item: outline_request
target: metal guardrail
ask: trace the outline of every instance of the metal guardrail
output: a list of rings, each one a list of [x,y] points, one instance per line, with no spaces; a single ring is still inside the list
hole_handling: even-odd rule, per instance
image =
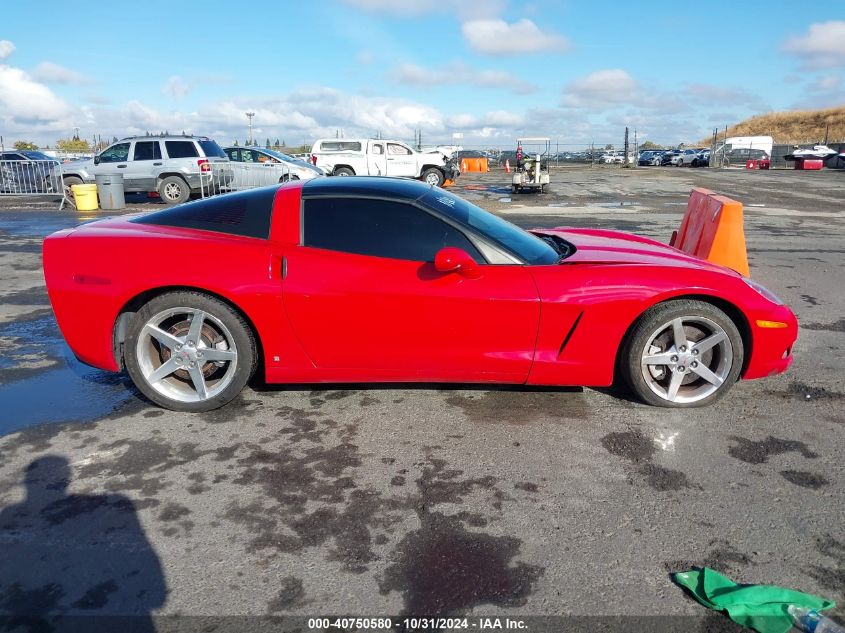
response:
[[[60,211],[68,200],[63,184],[61,164],[53,160],[0,160],[0,197],[42,196],[61,197]]]
[[[282,163],[247,163],[230,161],[232,162],[218,162],[205,164],[200,174],[200,193],[203,198],[219,194],[278,184],[287,181],[290,176],[290,169]]]

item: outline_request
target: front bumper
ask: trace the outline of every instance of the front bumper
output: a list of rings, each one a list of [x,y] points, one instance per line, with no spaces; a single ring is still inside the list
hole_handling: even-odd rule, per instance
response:
[[[788,307],[784,305],[770,311],[757,313],[751,316],[751,352],[749,362],[742,376],[743,379],[750,379],[761,378],[785,372],[793,362],[793,347],[798,335],[798,325],[796,317]],[[781,327],[772,327],[772,324],[786,324]]]

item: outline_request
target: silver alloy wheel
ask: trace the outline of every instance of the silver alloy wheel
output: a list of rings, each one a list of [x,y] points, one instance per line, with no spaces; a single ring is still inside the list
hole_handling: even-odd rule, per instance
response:
[[[237,367],[238,354],[233,335],[225,325],[213,315],[198,309],[185,307],[175,307],[160,312],[152,317],[144,324],[136,345],[136,354],[139,368],[148,384],[161,395],[179,402],[201,402],[219,395],[233,380]]]
[[[731,371],[733,348],[727,332],[712,320],[699,316],[674,318],[651,333],[641,353],[641,371],[646,384],[658,396],[664,400],[675,403],[692,403],[700,401],[718,391]]]
[[[170,182],[165,185],[164,189],[164,193],[165,197],[169,200],[177,201],[181,198],[182,192],[181,186],[177,183],[173,182]]]
[[[438,186],[440,179],[436,173],[431,172],[426,175],[425,182],[431,186]]]

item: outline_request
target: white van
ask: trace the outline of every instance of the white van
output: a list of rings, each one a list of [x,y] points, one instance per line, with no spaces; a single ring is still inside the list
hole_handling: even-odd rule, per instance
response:
[[[418,179],[434,186],[440,186],[448,179],[454,180],[461,173],[455,161],[451,159],[442,151],[418,152],[401,141],[381,139],[318,139],[314,144],[311,152],[312,162],[315,166],[334,176],[348,176],[359,175],[404,177]]]
[[[773,137],[769,136],[746,136],[744,137],[730,137],[721,141],[717,141],[715,148],[715,152],[720,152],[724,149],[724,153],[729,153],[733,150],[740,149],[759,150],[764,151],[766,155],[771,156],[773,145]]]

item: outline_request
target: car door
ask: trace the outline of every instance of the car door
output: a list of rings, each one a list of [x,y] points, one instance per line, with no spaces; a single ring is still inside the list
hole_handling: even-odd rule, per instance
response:
[[[145,140],[143,141],[135,141],[131,150],[131,158],[124,172],[124,186],[127,191],[142,191],[151,192],[156,190],[156,177],[161,171],[163,167],[163,159],[159,140]]]
[[[417,167],[416,160],[412,150],[408,147],[400,143],[386,142],[386,175],[400,177],[417,177],[416,171]]]
[[[267,153],[257,150],[243,150],[252,152],[256,161],[260,166],[258,184],[263,186],[277,183],[290,178],[290,169],[277,158]]]
[[[112,145],[98,155],[92,168],[94,175],[115,174],[119,173],[124,175],[129,163],[130,142],[123,142]]]
[[[385,148],[385,142],[372,142],[370,149],[367,153],[367,160],[368,174],[372,176],[380,176],[387,175]]]
[[[380,199],[324,197],[303,199],[301,244],[286,251],[283,296],[288,318],[307,355],[327,379],[346,380],[388,378],[394,380],[497,380],[505,382],[524,382],[531,367],[538,326],[540,306],[538,292],[527,269],[519,265],[481,265],[482,273],[476,278],[436,271],[432,262],[437,251],[448,245],[464,249],[480,263],[485,260],[462,232],[437,216],[407,202]]]

